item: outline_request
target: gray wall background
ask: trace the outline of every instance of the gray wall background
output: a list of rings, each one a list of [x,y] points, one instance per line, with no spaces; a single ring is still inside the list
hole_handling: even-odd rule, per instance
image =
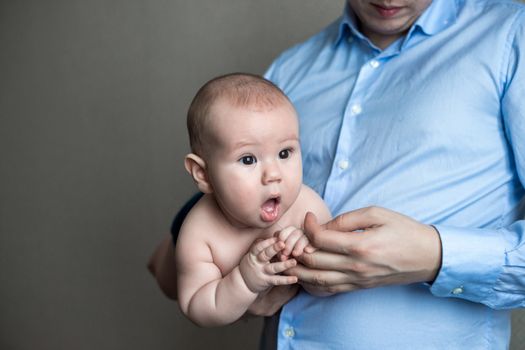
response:
[[[61,0],[52,1],[2,0],[0,7],[0,349],[12,350],[41,349],[197,349],[220,348],[243,349],[256,348],[261,321],[253,320],[218,329],[199,329],[183,318],[176,305],[163,296],[146,270],[146,262],[154,247],[168,231],[172,216],[195,188],[183,169],[182,160],[188,149],[185,127],[185,111],[196,89],[214,75],[235,71],[262,73],[276,55],[284,49],[321,29],[340,14],[344,0],[151,0]]]

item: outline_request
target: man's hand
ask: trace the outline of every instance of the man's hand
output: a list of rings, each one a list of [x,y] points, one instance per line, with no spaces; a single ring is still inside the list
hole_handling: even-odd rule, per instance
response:
[[[410,218],[384,208],[370,207],[342,214],[320,227],[313,214],[308,213],[305,219],[305,232],[313,246],[320,249],[314,253],[302,255],[296,258],[303,264],[287,270],[286,274],[298,276],[300,283],[313,293],[323,295],[387,285],[416,283],[433,281],[440,267],[441,261],[441,245],[438,232],[431,226],[422,224]]]
[[[248,312],[252,315],[259,316],[271,316],[275,314],[279,309],[291,299],[295,296],[299,288],[299,284],[295,284],[291,285],[287,285],[277,286],[272,288],[265,293],[261,293],[254,303],[248,308]]]

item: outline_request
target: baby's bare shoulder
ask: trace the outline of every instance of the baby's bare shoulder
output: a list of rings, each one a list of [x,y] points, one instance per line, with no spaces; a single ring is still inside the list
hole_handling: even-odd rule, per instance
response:
[[[313,212],[317,217],[319,222],[323,223],[329,220],[331,217],[330,211],[320,195],[308,186],[303,184],[297,199],[292,209],[295,215],[299,215],[303,221],[307,212]]]
[[[301,210],[307,210],[314,205],[316,206],[320,204],[324,206],[325,205],[323,200],[318,193],[308,186],[303,184],[299,193],[298,197],[296,201],[297,207]]]
[[[303,183],[299,194],[299,199],[302,197],[307,198],[311,198],[322,201],[322,199],[316,191],[315,191],[310,187],[304,184]]]
[[[208,263],[215,263],[215,254],[216,246],[220,244],[221,240],[227,233],[224,232],[224,226],[221,222],[221,215],[214,199],[209,195],[204,195],[194,206],[187,215],[181,227],[177,241],[175,255],[179,271],[190,269],[197,263],[205,262]]]
[[[190,211],[186,217],[179,233],[179,240],[183,245],[186,240],[191,240],[192,243],[201,241],[206,243],[213,234],[215,236],[220,233],[222,226],[222,215],[215,201],[211,195],[204,195],[194,206]]]
[[[217,205],[213,197],[205,194],[201,199],[192,209],[186,218],[181,228],[176,247],[176,258],[181,266],[180,270],[186,269],[190,269],[198,263],[211,263],[215,265],[223,275],[227,274],[233,267],[237,265],[244,252],[249,248],[250,240],[244,239],[239,239],[244,237],[249,239],[250,235],[239,235],[239,230],[235,229],[225,218],[222,212]]]

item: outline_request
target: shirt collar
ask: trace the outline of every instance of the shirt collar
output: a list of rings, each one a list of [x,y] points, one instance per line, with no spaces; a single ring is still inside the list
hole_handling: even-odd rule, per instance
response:
[[[409,37],[416,28],[421,30],[421,32],[429,36],[435,35],[450,26],[455,22],[460,7],[459,4],[463,0],[433,0],[431,4],[418,19],[409,31]],[[348,35],[353,35],[361,39],[368,40],[359,30],[357,20],[355,15],[347,2],[339,25],[339,32],[333,45],[337,45],[342,39]]]
[[[457,17],[459,6],[458,1],[444,0],[433,0],[431,4],[418,19],[412,27],[419,28],[424,33],[430,36],[437,34],[447,28],[455,22]]]
[[[365,38],[360,32],[358,28],[357,21],[355,16],[347,1],[346,3],[339,27],[339,33],[334,43],[336,46],[345,36],[349,35],[348,31],[351,31],[353,35],[357,36],[361,38]]]

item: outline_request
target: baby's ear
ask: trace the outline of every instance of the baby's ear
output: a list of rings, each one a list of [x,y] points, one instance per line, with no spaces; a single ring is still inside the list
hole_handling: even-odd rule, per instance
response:
[[[189,153],[184,160],[185,167],[188,172],[193,178],[198,187],[199,190],[204,193],[212,193],[213,191],[212,187],[207,174],[205,161],[200,157],[193,153]]]

